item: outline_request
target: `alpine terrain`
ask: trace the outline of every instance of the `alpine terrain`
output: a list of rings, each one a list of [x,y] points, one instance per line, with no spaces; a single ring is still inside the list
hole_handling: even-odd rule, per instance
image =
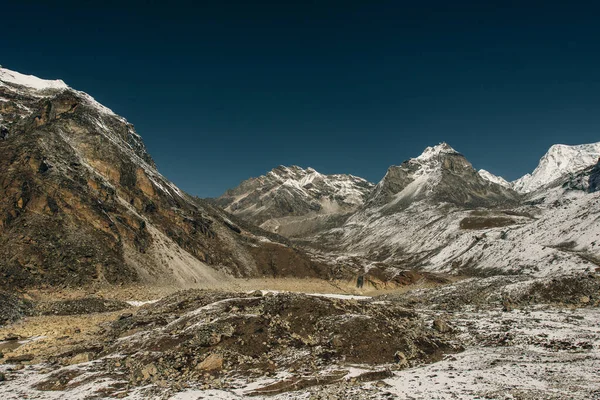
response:
[[[216,204],[222,207],[227,211],[264,228],[288,236],[301,236],[338,223],[362,206],[365,200],[372,190],[373,185],[365,180],[351,175],[324,175],[311,168],[306,169],[296,166],[287,167],[279,166],[263,176],[249,179],[241,183],[237,188],[230,190],[216,200]]]
[[[324,175],[311,168],[279,166],[259,177],[246,180],[217,199],[200,199],[187,194],[161,175],[132,123],[60,80],[46,80],[0,68],[0,395],[7,399],[267,399],[442,399],[465,398],[508,399],[600,399],[600,144],[552,146],[533,172],[513,182],[474,167],[465,156],[445,142],[425,149],[420,155],[390,167],[377,185],[350,174]]]
[[[599,144],[575,146],[555,145],[549,150],[533,173],[511,183],[484,170],[476,171],[464,156],[445,143],[428,148],[419,156],[389,168],[382,180],[375,186],[355,212],[335,226],[302,235],[302,243],[314,252],[343,264],[356,267],[377,277],[384,268],[388,280],[406,269],[464,275],[527,274],[535,277],[594,270],[600,258],[600,250],[595,244],[600,231],[595,221],[598,211],[598,197],[595,186]],[[277,230],[285,235],[286,229],[280,225]],[[232,208],[234,214],[243,215]]]
[[[318,276],[326,272],[299,251],[272,235],[236,224],[222,211],[184,193],[160,174],[133,126],[85,93],[72,89],[60,80],[48,81],[5,69],[0,69],[0,223],[0,269],[4,287],[43,285],[71,286],[94,283],[127,283],[170,284],[181,286],[205,282],[217,283],[231,276],[283,275]]]

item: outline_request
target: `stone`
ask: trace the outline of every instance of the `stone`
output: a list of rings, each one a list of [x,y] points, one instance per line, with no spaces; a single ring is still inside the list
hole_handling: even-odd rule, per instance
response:
[[[146,380],[158,374],[158,370],[155,364],[152,363],[147,365],[141,371],[143,379]]]
[[[10,357],[6,359],[6,363],[17,363],[31,361],[34,359],[34,355],[30,354],[22,354],[24,355],[13,356],[15,357]]]
[[[513,306],[512,302],[510,298],[503,298],[502,303],[504,313],[505,312],[510,312],[513,310]]]
[[[197,370],[206,371],[220,371],[223,367],[223,356],[216,354],[211,354],[206,358],[199,364],[196,367]]]
[[[133,314],[131,313],[123,313],[125,314],[121,314],[118,319],[121,320],[127,319],[133,317]]]
[[[450,326],[443,320],[438,318],[434,320],[432,325],[435,330],[441,333],[447,333],[451,331],[451,330]]]
[[[335,335],[332,340],[331,343],[333,346],[334,347],[338,348],[343,346],[343,342],[340,335]]]
[[[399,351],[397,351],[394,355],[394,357],[398,366],[402,368],[408,367],[409,364],[406,356],[403,352]]]
[[[93,359],[93,354],[88,352],[83,352],[85,353],[80,353],[71,358],[69,362],[71,364],[77,364],[90,361]]]

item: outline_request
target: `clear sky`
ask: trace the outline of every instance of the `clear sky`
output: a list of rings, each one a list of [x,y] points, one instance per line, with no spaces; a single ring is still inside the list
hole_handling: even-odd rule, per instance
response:
[[[512,180],[532,170],[550,145],[557,143],[576,144],[600,141],[600,7],[591,2],[561,1],[317,1],[109,2],[56,2],[4,2],[0,9],[0,62],[4,67],[50,79],[62,79],[70,86],[87,92],[135,125],[163,174],[190,193],[203,197],[216,196],[248,177],[261,175],[280,164],[310,166],[324,173],[352,173],[377,183],[388,167],[420,154],[424,147],[446,141],[478,167]]]

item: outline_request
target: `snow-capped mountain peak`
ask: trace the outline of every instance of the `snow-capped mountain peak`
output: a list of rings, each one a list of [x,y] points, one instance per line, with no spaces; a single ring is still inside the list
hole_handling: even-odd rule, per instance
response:
[[[4,68],[0,68],[0,81],[3,82],[21,86],[40,91],[48,89],[56,89],[60,90],[69,88],[68,87],[63,80],[47,80],[39,78],[35,76],[22,74],[21,73]]]
[[[600,142],[596,143],[577,145],[568,145],[558,144],[551,146],[547,153],[541,158],[539,164],[533,172],[524,176],[513,182],[514,189],[520,192],[525,193],[531,192],[567,174],[576,172],[597,163],[600,156]]]
[[[397,166],[391,166],[382,180],[376,187],[366,204],[374,210],[380,207],[388,212],[392,209],[398,211],[403,209],[418,201],[428,201],[436,203],[452,203],[464,206],[481,206],[514,201],[516,194],[506,188],[490,183],[479,175],[466,158],[446,143],[441,143],[432,147],[427,147],[420,156],[408,160]]]
[[[295,165],[287,166],[280,165],[262,176],[248,179],[216,200],[218,204],[230,212],[244,217],[258,224],[262,224],[267,221],[285,216],[297,216],[319,214],[328,214],[347,213],[362,205],[374,186],[364,179],[352,175],[340,174],[327,175],[320,173],[313,168],[303,168]]]
[[[478,172],[479,175],[486,180],[498,184],[507,188],[512,188],[512,184],[505,179],[499,176],[495,175],[484,169],[480,169]]]
[[[423,162],[429,161],[438,157],[442,154],[457,154],[459,153],[446,143],[442,142],[435,146],[426,147],[422,154],[414,159]]]
[[[27,75],[4,68],[0,68],[0,87],[15,93],[25,93],[31,97],[40,98],[48,98],[53,97],[67,90],[75,94],[88,105],[94,108],[101,113],[118,119],[126,123],[126,119],[116,114],[109,108],[99,103],[90,95],[82,91],[75,90],[69,86],[62,80],[50,80],[44,79],[31,75]],[[0,102],[8,100],[0,97]]]

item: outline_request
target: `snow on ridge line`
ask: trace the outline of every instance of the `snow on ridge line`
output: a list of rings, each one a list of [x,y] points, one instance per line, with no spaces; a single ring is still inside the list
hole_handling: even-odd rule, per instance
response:
[[[484,169],[479,169],[478,173],[482,178],[493,183],[494,183],[498,184],[507,188],[512,188],[512,184],[502,177],[500,176],[495,175]]]
[[[304,168],[297,165],[288,166],[280,165],[279,166],[269,171],[264,175],[260,177],[273,177],[283,179],[291,179],[299,181],[316,179],[318,177],[322,179],[330,181],[333,180],[356,180],[362,182],[371,183],[364,178],[350,174],[337,173],[331,174],[324,174],[311,167]],[[291,176],[291,178],[287,178],[287,176]],[[283,176],[279,174],[284,174]]]
[[[63,81],[59,79],[55,80],[45,80],[32,75],[27,75],[4,68],[0,68],[0,81],[23,86],[37,90],[54,89],[69,89],[68,85]]]
[[[156,300],[140,301],[131,300],[125,302],[134,307],[140,307],[144,305],[151,304],[153,304],[159,301],[159,299],[154,299]]]
[[[59,79],[55,80],[48,80],[37,77],[33,75],[27,75],[4,68],[0,68],[0,82],[20,86],[37,91],[36,95],[44,96],[44,91],[49,90],[61,91],[70,90],[86,101],[90,105],[102,113],[113,116],[126,123],[126,119],[118,115],[109,108],[96,101],[92,96],[85,92],[74,89],[67,85],[64,81]]]

